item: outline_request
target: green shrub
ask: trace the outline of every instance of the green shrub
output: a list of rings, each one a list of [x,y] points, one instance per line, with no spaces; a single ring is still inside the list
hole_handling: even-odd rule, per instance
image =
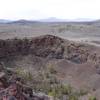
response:
[[[90,98],[89,96],[89,100],[97,100],[95,96],[91,96]]]
[[[79,94],[81,96],[83,96],[87,94],[88,92],[88,91],[84,89],[80,89]]]
[[[19,77],[20,76],[27,81],[32,81],[33,77],[31,73],[28,71],[24,70],[20,68],[19,67],[16,71],[16,73]]]
[[[27,83],[30,84],[31,82],[31,85],[35,92],[43,92],[49,95],[50,96],[54,96],[52,97],[58,98],[62,100],[61,98],[63,98],[63,96],[67,96],[69,99],[70,100],[78,100],[79,97],[85,95],[86,93],[86,91],[84,90],[80,90],[80,92],[76,91],[73,91],[73,88],[69,85],[65,84],[67,85],[62,84],[57,78],[55,73],[54,75],[55,72],[54,67],[50,65],[49,67],[46,71],[45,73],[43,69],[43,71],[41,70],[36,76],[34,75],[33,77],[32,73],[31,73],[27,70],[20,68],[19,67],[16,71],[17,75],[21,76],[25,81],[27,85]],[[92,98],[88,100],[96,100],[95,98],[91,97]]]

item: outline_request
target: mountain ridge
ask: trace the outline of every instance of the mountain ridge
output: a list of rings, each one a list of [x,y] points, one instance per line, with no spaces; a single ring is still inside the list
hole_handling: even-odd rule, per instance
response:
[[[78,23],[97,23],[95,22],[99,23],[100,20],[99,19],[97,20],[88,19],[84,18],[72,19],[62,19],[54,17],[51,17],[44,19],[30,20],[25,19],[13,20],[0,19],[0,23],[28,23],[41,22],[64,22],[68,23],[66,22],[71,23],[69,22]]]

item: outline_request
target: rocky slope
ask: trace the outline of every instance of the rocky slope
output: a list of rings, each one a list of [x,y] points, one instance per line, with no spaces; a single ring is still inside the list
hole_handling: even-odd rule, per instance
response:
[[[0,40],[0,62],[4,62],[3,63],[7,68],[11,68],[14,70],[23,69],[30,72],[34,76],[35,76],[42,70],[46,71],[45,70],[50,68],[50,66],[52,66],[56,73],[56,77],[61,81],[65,84],[71,84],[74,88],[79,89],[85,89],[91,91],[91,94],[98,94],[98,92],[100,88],[99,81],[100,83],[100,54],[99,52],[100,48],[95,46],[90,45],[81,43],[76,43],[72,41],[65,40],[55,36],[49,35],[43,35],[45,36],[41,36],[29,39],[14,39]],[[99,98],[99,96],[96,97]]]
[[[82,64],[80,63],[84,63],[90,60],[93,61],[98,62],[96,61],[100,62],[99,61],[100,56],[98,54],[99,50],[100,49],[94,46],[84,44],[80,43],[75,43],[71,41],[67,41],[55,36],[49,35],[45,35],[43,36],[38,37],[31,39],[14,39],[0,40],[0,56],[1,60],[3,58],[18,56],[23,55],[21,56],[26,55],[33,55],[37,57],[48,58],[62,59],[66,59],[72,62]]]

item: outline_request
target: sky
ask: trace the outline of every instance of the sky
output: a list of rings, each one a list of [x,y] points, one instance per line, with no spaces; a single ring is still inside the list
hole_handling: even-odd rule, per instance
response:
[[[51,17],[55,17],[61,19],[82,19],[80,18],[89,19],[100,19],[100,0],[0,0],[0,19],[8,19],[12,20],[25,19],[32,20],[43,19]]]

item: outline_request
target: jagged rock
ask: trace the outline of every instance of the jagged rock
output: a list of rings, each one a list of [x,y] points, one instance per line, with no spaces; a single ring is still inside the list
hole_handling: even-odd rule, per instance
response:
[[[60,55],[63,53],[63,47],[62,49],[61,45],[63,42],[63,40],[62,39],[55,36],[49,35],[44,35],[46,36],[41,36],[36,38],[30,39],[24,39],[20,40],[22,39],[16,39],[8,40],[4,41],[6,40],[0,40],[0,55],[1,59],[3,57],[7,57],[16,55],[21,54],[21,55],[24,54],[24,55],[33,54],[37,56],[44,57],[45,57],[49,56],[53,51],[56,55],[57,57],[57,54]]]
[[[4,77],[5,77],[6,74],[4,72],[0,72],[0,79]]]
[[[72,61],[76,63],[83,63],[87,61],[88,57],[88,52],[84,45],[79,44],[75,43],[70,43],[69,41],[65,42],[66,41],[58,37],[50,35],[44,35],[46,36],[42,36],[31,39],[14,39],[8,40],[10,39],[6,40],[0,40],[0,57],[2,58],[6,57],[4,58],[9,58],[10,56],[23,55],[30,55],[28,54],[34,55],[40,57],[46,58],[47,57],[59,59],[62,59],[66,57]],[[65,49],[66,48],[68,49]]]
[[[5,95],[7,96],[7,99],[12,100],[17,100],[15,99],[20,100],[50,100],[49,96],[42,94],[33,93],[33,91],[30,87],[26,86],[23,87],[23,84],[13,83],[14,84],[9,84],[11,85],[7,87],[9,88],[3,88],[3,90],[0,90],[0,100],[2,100]],[[24,87],[24,91],[23,89]]]

